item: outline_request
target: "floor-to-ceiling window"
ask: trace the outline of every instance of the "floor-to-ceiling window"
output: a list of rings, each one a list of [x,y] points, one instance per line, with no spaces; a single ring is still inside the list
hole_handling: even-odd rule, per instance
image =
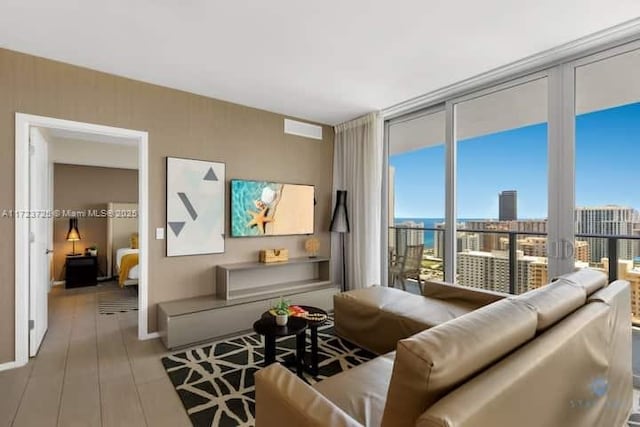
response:
[[[544,285],[557,275],[588,266],[607,272],[610,279],[621,278],[631,281],[634,319],[640,318],[640,201],[634,186],[640,153],[640,41],[554,65],[530,75],[447,99],[439,99],[446,110],[397,118],[390,122],[388,137],[390,176],[390,253],[411,239],[421,239],[425,246],[421,274],[423,278],[444,278],[462,285],[518,293]],[[428,120],[436,124],[437,133],[416,132],[413,145],[403,142],[401,129],[411,129],[411,120]],[[400,227],[422,229],[423,233],[398,238],[395,234]]]
[[[454,103],[455,112],[457,225],[456,242],[456,280],[458,284],[504,292],[521,293],[545,284],[547,280],[547,264],[546,241],[548,171],[547,146],[547,77],[541,76],[524,82],[515,82],[504,88],[490,89],[486,93],[474,94]]]
[[[397,274],[389,279],[398,287],[400,281],[416,282],[418,278],[442,280],[444,267],[445,189],[445,156],[444,133],[445,116],[442,108],[436,108],[392,122],[389,126],[389,253],[390,269]]]
[[[632,285],[632,312],[636,322],[640,321],[640,194],[636,189],[640,168],[640,50],[623,51],[619,52],[607,52],[579,61],[575,69],[575,162],[576,244],[574,250],[575,261],[582,265],[602,269],[621,279],[628,280]]]

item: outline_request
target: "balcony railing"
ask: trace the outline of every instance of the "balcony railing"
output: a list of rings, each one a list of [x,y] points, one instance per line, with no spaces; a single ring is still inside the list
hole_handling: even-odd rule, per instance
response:
[[[618,279],[620,264],[620,255],[621,241],[629,241],[626,246],[622,247],[624,260],[640,255],[640,236],[621,235],[581,234],[575,234],[576,241],[587,240],[594,244],[594,239],[602,239],[606,241],[606,245],[599,246],[600,255],[608,260],[605,265],[601,262],[592,261],[589,252],[589,265],[603,269],[608,273],[610,283]],[[501,241],[503,249],[501,253],[505,255],[508,260],[508,283],[505,287],[504,291],[514,294],[528,289],[528,284],[518,283],[518,259],[523,259],[518,256],[519,237],[547,237],[546,233],[526,231],[492,230],[482,230],[459,228],[455,232],[460,233],[476,234],[480,236],[493,235],[507,238],[507,242]],[[395,226],[388,229],[394,233],[389,239],[390,249],[401,252],[407,243],[416,238],[416,234],[412,235],[408,233],[419,233],[430,232],[434,233],[434,246],[436,233],[444,233],[445,229],[430,227],[411,227]],[[627,266],[622,278],[631,282],[633,295],[640,290],[640,269],[631,268]],[[635,296],[632,302],[633,325],[640,326],[640,302],[635,303]],[[444,256],[444,234],[440,234],[439,243],[441,248],[433,248],[433,255]],[[459,282],[460,284],[495,290],[493,283],[480,283],[468,284]],[[631,267],[634,267],[635,259],[630,259]],[[447,260],[440,258],[442,267]],[[431,262],[436,258],[428,257]],[[552,279],[547,277],[546,284]],[[638,246],[633,247],[627,246],[630,244]],[[546,250],[543,258],[547,258]],[[459,269],[456,275],[460,276]],[[429,249],[427,244],[424,249]],[[464,253],[464,250],[457,253]],[[595,249],[590,246],[589,249]]]
[[[485,230],[461,228],[456,231],[461,232],[479,234],[491,234],[504,236],[508,238],[509,291],[514,294],[517,293],[518,252],[518,236],[527,236],[546,237],[547,233],[524,231],[496,230]],[[608,273],[608,277],[610,282],[618,279],[618,263],[619,265],[618,244],[620,240],[628,240],[640,242],[640,236],[628,235],[575,234],[576,239],[606,239],[607,243]],[[403,242],[409,241],[407,236],[409,232],[420,232],[424,233],[426,231],[436,233],[444,233],[445,230],[441,228],[425,227],[390,226],[388,230],[395,230],[395,241],[391,242],[395,248],[399,248]]]

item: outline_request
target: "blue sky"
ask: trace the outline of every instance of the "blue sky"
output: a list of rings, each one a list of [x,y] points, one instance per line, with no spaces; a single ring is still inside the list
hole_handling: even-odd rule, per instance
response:
[[[498,218],[498,193],[503,190],[518,190],[518,217],[523,218],[547,218],[547,124],[538,124],[460,141],[458,147],[458,218]],[[576,120],[576,202],[578,206],[616,204],[640,208],[640,193],[634,189],[640,167],[640,102],[578,116]],[[445,157],[444,144],[390,157],[390,164],[396,168],[395,182],[396,218],[444,218],[444,167]]]

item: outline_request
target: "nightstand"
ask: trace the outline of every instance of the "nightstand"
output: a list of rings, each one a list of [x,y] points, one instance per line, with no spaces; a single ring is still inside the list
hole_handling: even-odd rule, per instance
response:
[[[65,280],[65,288],[73,288],[87,286],[92,286],[97,284],[98,266],[97,256],[82,255],[80,256],[67,256],[65,265],[66,269]]]

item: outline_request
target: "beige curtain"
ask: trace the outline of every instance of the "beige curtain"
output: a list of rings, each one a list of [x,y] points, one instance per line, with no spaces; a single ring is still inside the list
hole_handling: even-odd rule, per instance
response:
[[[347,190],[347,203],[350,225],[350,232],[345,234],[346,283],[348,289],[362,288],[380,283],[381,242],[382,176],[383,149],[382,120],[377,113],[372,113],[358,119],[335,126],[333,186],[333,206],[335,206],[336,190]],[[332,233],[332,265],[333,279],[335,283],[342,283],[342,255],[339,233]]]

